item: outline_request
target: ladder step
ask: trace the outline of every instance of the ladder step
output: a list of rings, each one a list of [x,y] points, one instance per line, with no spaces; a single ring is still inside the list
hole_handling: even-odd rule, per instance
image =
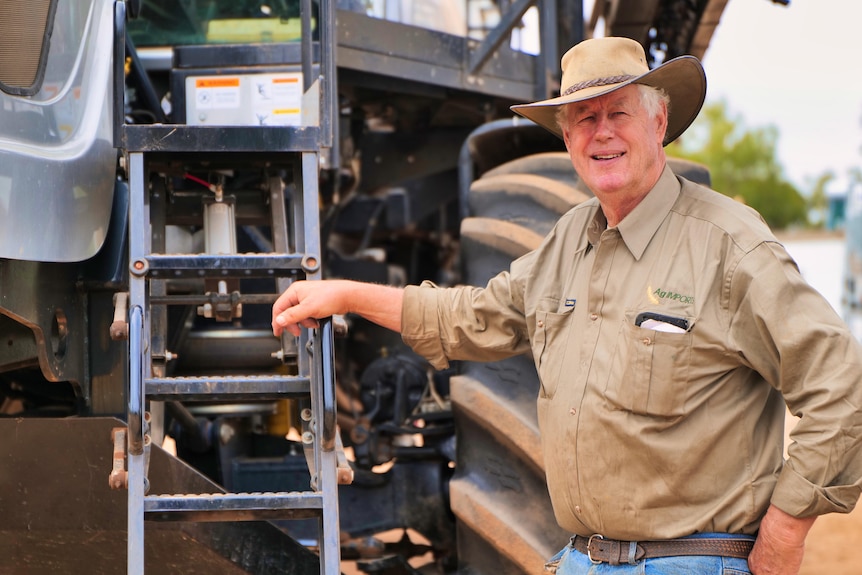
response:
[[[186,255],[164,254],[150,254],[145,257],[146,263],[139,261],[133,262],[133,269],[138,273],[149,273],[150,276],[163,279],[180,278],[202,278],[213,277],[217,278],[238,277],[273,277],[287,275],[283,272],[290,272],[305,269],[307,256],[297,253],[274,253],[270,254],[248,254],[226,255],[200,254]]]
[[[251,128],[247,126],[207,126],[147,124],[148,125],[124,125],[122,130],[123,146],[128,152],[150,152],[167,153],[188,152],[198,154],[209,152],[294,152],[317,152],[320,147],[320,129],[315,126],[260,126]]]
[[[291,396],[307,396],[310,392],[310,379],[306,376],[287,376],[267,375],[265,376],[209,376],[148,378],[144,380],[145,394],[148,399],[159,400],[176,399],[188,401],[219,401],[223,400],[242,401],[284,399]]]
[[[209,522],[222,521],[245,521],[287,519],[302,519],[321,516],[323,506],[323,494],[316,492],[303,492],[235,493],[151,495],[144,498],[145,518],[149,520]]]

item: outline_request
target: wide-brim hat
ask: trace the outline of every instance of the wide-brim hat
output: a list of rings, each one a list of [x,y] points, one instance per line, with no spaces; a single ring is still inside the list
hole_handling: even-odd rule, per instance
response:
[[[664,144],[670,143],[682,134],[694,120],[702,107],[706,93],[706,77],[700,61],[692,56],[681,56],[670,60],[650,70],[647,63],[643,47],[635,40],[619,37],[607,37],[586,40],[569,49],[561,60],[562,72],[561,95],[547,100],[512,106],[512,111],[533,121],[562,138],[562,132],[556,121],[556,112],[560,106],[604,95],[632,84],[642,84],[661,89],[669,96],[668,123]]]

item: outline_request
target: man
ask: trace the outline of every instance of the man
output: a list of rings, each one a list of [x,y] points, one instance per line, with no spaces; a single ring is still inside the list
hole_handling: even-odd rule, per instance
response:
[[[315,318],[352,312],[402,334],[404,340],[439,369],[454,359],[495,360],[531,350],[541,379],[538,408],[549,489],[557,521],[576,536],[547,566],[561,575],[588,573],[713,573],[798,574],[805,537],[818,514],[851,511],[862,490],[862,350],[827,302],[803,281],[794,263],[754,211],[722,195],[675,176],[666,164],[663,147],[689,127],[704,101],[705,79],[700,63],[692,57],[677,58],[649,71],[640,44],[617,37],[583,41],[564,55],[561,97],[512,108],[562,137],[576,171],[597,197],[567,212],[539,248],[516,261],[482,288],[438,288],[428,283],[402,289],[343,281],[294,283],[273,306],[273,332],[316,326]],[[784,401],[800,417],[786,463],[782,456]]]

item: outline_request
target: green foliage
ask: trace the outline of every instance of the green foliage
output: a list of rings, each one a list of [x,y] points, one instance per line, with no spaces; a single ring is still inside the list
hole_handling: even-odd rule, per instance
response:
[[[828,184],[835,179],[835,174],[831,171],[826,171],[819,176],[813,181],[812,192],[808,202],[811,224],[815,227],[821,228],[825,226],[828,215],[829,207],[829,200],[826,191]]]
[[[782,166],[778,162],[776,156],[777,129],[773,126],[745,130],[742,120],[729,118],[726,103],[722,101],[705,106],[698,118],[682,138],[667,147],[668,155],[684,158],[704,164],[709,168],[714,189],[744,202],[758,211],[773,229],[808,224],[806,200],[794,186],[784,178]]]

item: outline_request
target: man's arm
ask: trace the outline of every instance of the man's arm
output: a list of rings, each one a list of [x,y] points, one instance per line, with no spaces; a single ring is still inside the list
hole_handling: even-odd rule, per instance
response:
[[[804,542],[808,532],[815,521],[816,517],[798,518],[792,516],[771,504],[761,523],[759,533],[754,547],[749,557],[748,562],[753,575],[798,575],[804,552]]]
[[[403,301],[403,289],[384,285],[342,280],[323,280],[321,281],[298,281],[293,283],[278,299],[273,306],[272,317],[272,327],[275,335],[279,337],[284,329],[297,336],[300,332],[300,327],[315,328],[318,324],[317,319],[339,314],[355,313],[381,326],[400,333]]]
[[[805,282],[789,255],[778,243],[768,242],[752,250],[736,268],[730,294],[731,308],[737,310],[730,328],[739,349],[753,368],[780,392],[792,413],[801,416],[792,433],[788,456],[771,497],[771,503],[763,517],[755,546],[749,558],[749,566],[755,575],[798,574],[803,559],[805,538],[818,515],[833,512],[849,512],[856,502],[862,469],[860,465],[858,436],[842,430],[859,428],[862,399],[858,382],[862,367],[862,356],[858,343],[828,303]]]

